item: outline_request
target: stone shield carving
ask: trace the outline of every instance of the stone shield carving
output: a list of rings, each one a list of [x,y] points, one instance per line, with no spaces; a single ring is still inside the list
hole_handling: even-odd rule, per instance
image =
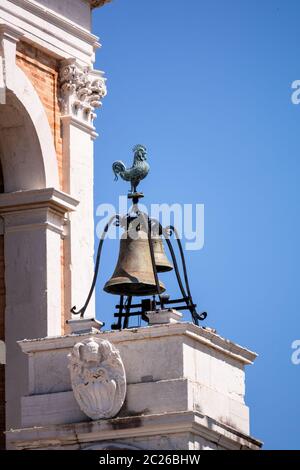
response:
[[[94,420],[105,418],[111,418],[117,415],[121,408],[124,402],[126,393],[126,378],[124,366],[118,350],[108,341],[95,338],[90,338],[77,343],[73,348],[72,353],[68,356],[70,361],[69,366],[71,378],[71,382],[75,398],[81,410],[88,416]]]

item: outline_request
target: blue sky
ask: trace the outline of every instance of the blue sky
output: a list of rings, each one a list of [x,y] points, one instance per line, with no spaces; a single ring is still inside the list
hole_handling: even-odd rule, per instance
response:
[[[203,203],[205,207],[205,245],[201,251],[189,251],[187,255],[192,291],[200,311],[206,310],[209,314],[205,324],[217,329],[218,333],[257,352],[259,356],[254,365],[246,369],[246,400],[251,412],[251,434],[265,442],[265,449],[300,449],[299,425],[300,415],[300,367],[291,363],[291,342],[300,338],[299,316],[300,306],[299,271],[300,259],[299,188],[300,166],[300,107],[291,103],[291,82],[300,78],[299,29],[300,3],[295,0],[189,0],[185,2],[177,0],[116,0],[95,12],[93,32],[99,36],[103,48],[97,52],[96,67],[106,71],[108,94],[96,121],[96,128],[100,136],[95,143],[95,207],[102,202],[117,204],[119,194],[126,194],[127,186],[122,180],[114,184],[111,163],[119,158],[131,164],[133,144],[141,143],[147,146],[151,173],[141,186],[145,194],[144,203]],[[97,292],[97,315],[110,325],[116,297],[103,293],[102,286],[110,276],[117,258],[118,242],[108,241],[105,248]],[[171,293],[175,292],[175,282],[169,275],[164,279]]]

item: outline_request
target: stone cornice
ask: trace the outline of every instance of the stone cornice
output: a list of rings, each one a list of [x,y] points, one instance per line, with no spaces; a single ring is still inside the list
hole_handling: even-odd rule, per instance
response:
[[[82,27],[78,25],[59,14],[49,9],[44,7],[38,3],[33,0],[9,0],[13,3],[20,6],[28,11],[33,13],[40,18],[44,20],[49,21],[65,30],[70,32],[76,36],[91,44],[101,46],[98,42],[99,38]],[[5,8],[2,6],[3,10]]]
[[[200,327],[188,322],[179,322],[174,324],[149,326],[135,329],[130,329],[118,331],[107,331],[77,335],[70,335],[62,337],[28,340],[20,341],[19,344],[24,353],[31,353],[48,350],[73,347],[78,340],[78,338],[82,339],[96,335],[101,335],[102,339],[106,339],[116,344],[131,341],[171,336],[178,335],[182,335],[194,341],[197,341],[246,365],[252,364],[257,356],[257,354],[222,337],[206,328]]]
[[[7,24],[3,23],[0,23],[0,35],[1,39],[6,38],[12,40],[13,42],[17,42],[24,34],[22,30],[12,25]]]
[[[95,57],[95,49],[101,46],[98,42],[99,38],[91,33],[88,26],[84,27],[64,16],[48,8],[34,0],[5,0],[1,2],[0,11],[0,21],[13,26],[14,25],[21,29],[24,35],[22,41],[32,44],[58,59],[62,59],[70,57],[77,57],[83,64],[93,64]]]
[[[88,422],[60,425],[13,430],[6,432],[9,443],[17,449],[32,449],[45,448],[49,446],[77,445],[81,449],[87,447],[91,449],[93,443],[124,439],[136,438],[145,436],[166,435],[174,433],[193,432],[228,450],[240,450],[245,449],[258,450],[262,446],[262,442],[198,412],[192,411],[166,413],[140,416],[122,417],[111,419]]]
[[[20,232],[38,230],[50,230],[57,233],[62,237],[67,236],[66,214],[74,210],[79,202],[68,195],[52,188],[45,188],[47,189],[22,191],[0,194],[0,217],[4,220],[4,224],[2,232],[8,233],[15,232]]]
[[[3,215],[9,213],[33,209],[48,207],[62,214],[75,210],[75,209],[79,202],[67,194],[52,188],[45,188],[47,189],[20,191],[9,193],[4,193],[0,194],[0,214]]]

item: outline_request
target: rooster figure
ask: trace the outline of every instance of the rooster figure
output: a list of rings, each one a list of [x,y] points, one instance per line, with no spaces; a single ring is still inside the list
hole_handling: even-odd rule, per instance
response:
[[[147,161],[147,155],[146,148],[142,145],[137,144],[133,149],[134,154],[134,158],[132,167],[127,169],[125,165],[122,161],[117,161],[113,163],[112,168],[115,175],[115,182],[118,178],[118,175],[120,175],[122,179],[131,183],[131,193],[137,193],[137,187],[141,180],[145,178],[149,171],[150,167]]]

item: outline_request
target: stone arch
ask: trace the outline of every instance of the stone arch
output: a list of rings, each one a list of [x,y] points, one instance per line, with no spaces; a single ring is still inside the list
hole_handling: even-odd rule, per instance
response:
[[[60,317],[61,276],[60,253],[61,222],[57,212],[53,217],[53,203],[48,202],[52,188],[59,189],[58,165],[53,137],[46,113],[38,94],[27,76],[15,63],[15,58],[6,54],[5,59],[5,93],[1,93],[0,100],[0,191],[0,286],[0,340],[5,339],[7,351],[7,363],[5,367],[0,365],[0,448],[4,446],[3,428],[20,425],[21,409],[20,397],[27,392],[27,364],[16,341],[32,336],[47,336],[48,330],[53,329],[55,334],[59,333]],[[50,272],[54,272],[58,281],[48,282]],[[57,302],[51,303],[54,296],[48,293],[52,290],[57,291]],[[52,268],[49,252],[54,259]],[[50,309],[54,326],[50,320]],[[18,369],[18,380],[14,374]],[[47,217],[52,218],[50,224]]]
[[[15,72],[12,79],[7,81],[5,103],[0,105],[0,147],[5,192],[53,187],[58,188],[59,184],[58,167],[52,134],[44,108],[32,84],[25,74],[19,67],[15,65]]]

